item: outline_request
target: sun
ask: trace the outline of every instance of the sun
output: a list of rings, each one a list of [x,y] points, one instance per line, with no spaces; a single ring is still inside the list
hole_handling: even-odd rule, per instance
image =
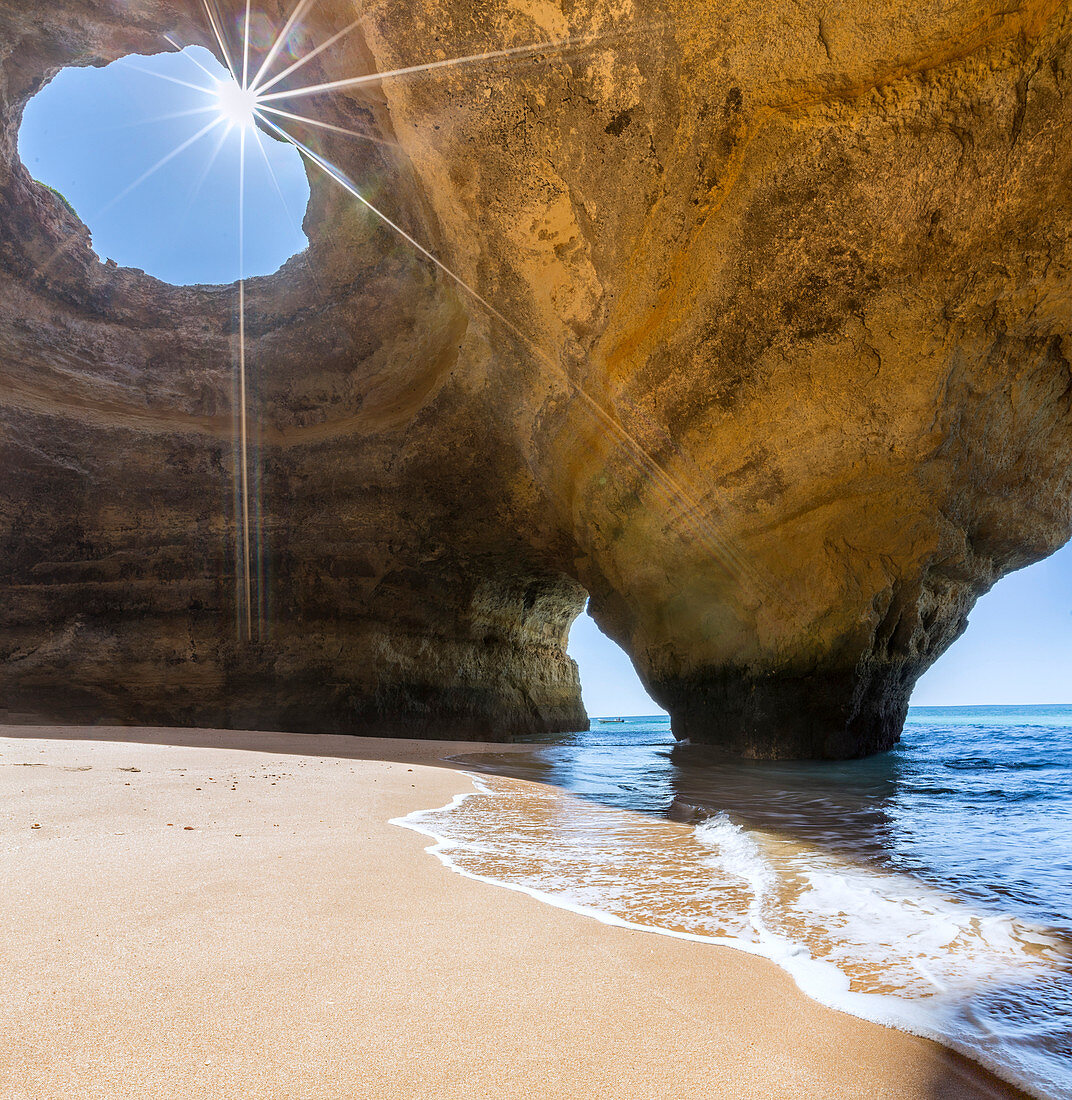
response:
[[[258,105],[258,97],[255,89],[241,86],[234,79],[218,80],[215,90],[219,114],[230,126],[242,129],[253,127]]]

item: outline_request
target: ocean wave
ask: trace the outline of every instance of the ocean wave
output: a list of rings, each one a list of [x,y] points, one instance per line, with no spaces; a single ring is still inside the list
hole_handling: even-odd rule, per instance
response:
[[[1072,1075],[1059,1020],[1072,1021],[1069,943],[1052,930],[1011,915],[980,910],[907,873],[862,866],[845,857],[778,834],[746,827],[724,812],[703,816],[702,807],[677,802],[678,820],[661,820],[585,801],[524,781],[472,777],[477,791],[457,797],[443,809],[414,813],[393,823],[434,838],[429,850],[454,871],[602,921],[762,955],[788,971],[804,993],[830,1007],[944,1042],[1039,1097],[1072,1097]]]
[[[942,761],[942,766],[951,770],[968,772],[973,771],[1008,771],[1012,772],[1045,770],[1066,767],[1066,762],[1058,760],[993,760],[989,758],[981,758],[963,757],[953,760]]]

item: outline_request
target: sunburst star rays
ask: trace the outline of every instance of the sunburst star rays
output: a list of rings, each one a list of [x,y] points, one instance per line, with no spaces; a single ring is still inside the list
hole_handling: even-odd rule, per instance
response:
[[[410,79],[508,61],[549,59],[575,49],[595,48],[609,36],[571,37],[500,48],[288,88],[279,86],[345,38],[361,23],[361,16],[272,75],[271,70],[317,0],[298,0],[258,63],[251,57],[252,0],[245,0],[237,50],[228,43],[215,0],[202,0],[209,26],[232,79],[199,90],[215,96],[219,117],[151,169],[150,173],[221,123],[239,131],[241,144],[239,237],[242,271],[238,282],[237,417],[238,530],[240,635],[254,640],[253,602],[263,603],[253,591],[253,576],[261,577],[261,563],[251,561],[254,551],[260,557],[261,536],[251,532],[249,423],[246,330],[246,290],[244,268],[246,153],[248,135],[260,127],[295,147],[300,154],[463,290],[475,302],[563,379],[605,435],[617,441],[638,469],[645,473],[654,493],[670,511],[673,526],[699,540],[724,569],[757,592],[792,607],[791,601],[756,570],[734,541],[718,530],[698,496],[649,453],[634,433],[559,362],[473,286],[369,200],[339,166],[291,133],[287,122],[378,144],[394,144],[382,138],[289,109],[293,100],[330,95],[396,79]]]
[[[257,90],[258,100],[264,102],[304,97],[356,88],[388,80],[427,74],[457,68],[462,68],[504,60],[520,59],[590,46],[601,39],[592,38],[573,38],[494,50],[382,71],[275,92],[268,92],[267,87],[281,79],[282,75]]]
[[[224,124],[226,120],[221,117],[216,117],[190,137],[163,156],[154,164],[118,193],[107,203],[96,212],[98,216],[109,210],[153,175],[191,146],[220,126]]]

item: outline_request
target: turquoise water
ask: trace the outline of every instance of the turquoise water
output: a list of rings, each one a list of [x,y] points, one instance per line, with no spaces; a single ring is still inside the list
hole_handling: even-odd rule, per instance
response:
[[[709,749],[674,743],[666,717],[631,719],[532,747],[528,752],[464,758],[480,778],[480,790],[437,811],[412,816],[406,823],[437,838],[439,856],[453,868],[612,920],[763,953],[790,971],[805,992],[838,1008],[943,1040],[1042,1097],[1072,1097],[1072,706],[912,708],[901,744],[884,755],[845,763],[744,762],[725,759]],[[517,778],[559,789],[531,788]]]

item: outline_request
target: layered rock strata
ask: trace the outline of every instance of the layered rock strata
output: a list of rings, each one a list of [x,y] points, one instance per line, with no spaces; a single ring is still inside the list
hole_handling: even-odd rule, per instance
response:
[[[177,288],[97,260],[84,227],[18,163],[20,108],[57,70],[195,42],[214,46],[201,4],[77,0],[0,6],[0,710],[6,719],[166,723],[498,738],[571,729],[586,722],[565,635],[583,604],[628,653],[680,736],[750,756],[853,757],[895,742],[914,681],[961,632],[974,600],[1003,574],[1047,555],[1070,536],[1072,483],[1072,51],[1067,3],[936,3],[616,3],[380,3],[302,75],[325,81],[534,42],[560,43],[542,51],[362,85],[301,101],[323,121],[369,133],[375,143],[294,124],[293,129],[458,276],[455,281],[315,169],[306,253],[248,287],[251,575],[249,607],[237,500],[234,289]],[[354,19],[353,5],[321,0],[300,24],[298,47],[325,42]],[[274,0],[259,12],[278,26],[288,13]],[[219,4],[230,35],[242,4]]]

